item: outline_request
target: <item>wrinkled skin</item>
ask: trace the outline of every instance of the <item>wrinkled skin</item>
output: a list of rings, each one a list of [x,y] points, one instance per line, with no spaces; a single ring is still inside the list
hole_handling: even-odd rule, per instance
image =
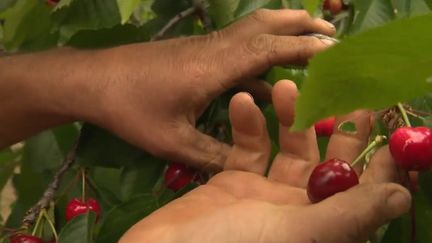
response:
[[[381,225],[407,211],[410,206],[410,194],[406,189],[397,184],[398,174],[387,146],[379,149],[373,157],[368,168],[363,173],[361,164],[355,168],[360,177],[360,184],[344,192],[338,193],[316,204],[309,204],[305,189],[309,174],[320,159],[314,129],[309,129],[303,132],[288,132],[293,120],[293,109],[297,92],[294,84],[289,81],[279,81],[273,89],[273,101],[280,123],[280,139],[281,149],[274,160],[267,178],[264,174],[270,155],[270,142],[265,125],[265,119],[248,94],[240,93],[234,96],[230,104],[230,118],[233,129],[234,147],[228,158],[223,172],[216,175],[210,181],[160,209],[138,223],[123,236],[120,243],[149,242],[173,242],[204,243],[209,242],[240,243],[261,242],[265,243],[280,242],[307,243],[311,242],[328,243],[356,243],[363,242]],[[337,119],[337,124],[348,119],[356,124],[358,133],[354,135],[337,131],[331,136],[327,152],[328,159],[336,157],[351,162],[366,146],[371,124],[370,114],[365,111],[358,111]]]
[[[256,78],[273,65],[282,64],[306,64],[308,59],[318,52],[323,50],[334,43],[311,36],[300,36],[305,33],[320,33],[326,35],[334,35],[336,29],[324,20],[311,18],[305,11],[291,10],[259,10],[224,29],[207,35],[147,43],[134,44],[99,50],[78,50],[63,48],[37,53],[5,57],[0,58],[0,113],[9,115],[0,119],[0,148],[9,145],[44,129],[57,125],[78,120],[90,122],[107,129],[129,142],[155,155],[211,170],[221,170],[230,150],[229,146],[201,133],[195,129],[195,122],[211,101],[226,90],[238,85],[262,99],[270,99],[271,86]]]

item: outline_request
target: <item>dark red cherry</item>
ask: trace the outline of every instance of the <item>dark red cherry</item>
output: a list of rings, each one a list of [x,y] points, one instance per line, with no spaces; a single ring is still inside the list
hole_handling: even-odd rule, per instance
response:
[[[325,0],[324,3],[323,8],[326,10],[330,11],[333,14],[331,15],[336,15],[342,11],[343,5],[343,0]]]
[[[391,136],[389,142],[389,148],[392,155],[396,163],[399,167],[408,171],[421,171],[430,169],[432,166],[432,134],[430,129],[426,127],[401,127],[396,130]]]
[[[176,192],[188,184],[191,183],[195,176],[195,171],[187,167],[183,164],[173,162],[168,165],[167,171],[166,169],[164,180],[165,179],[166,186],[170,189]]]
[[[319,121],[314,125],[317,136],[323,136],[328,137],[332,135],[333,133],[333,129],[335,125],[336,120],[335,117],[330,117]]]
[[[17,234],[10,237],[10,243],[43,243],[42,239],[38,237],[30,235],[24,234]]]
[[[75,198],[70,201],[66,207],[65,215],[66,217],[67,222],[68,221],[77,216],[83,214],[87,213],[89,211],[93,211],[96,213],[96,217],[99,218],[100,212],[101,211],[99,203],[96,200],[91,198],[86,201],[88,202],[84,202],[76,198]]]
[[[318,202],[339,192],[344,191],[358,184],[359,182],[358,177],[356,173],[349,163],[339,159],[331,159],[316,166],[312,172],[307,187],[307,193],[309,198],[312,203]]]

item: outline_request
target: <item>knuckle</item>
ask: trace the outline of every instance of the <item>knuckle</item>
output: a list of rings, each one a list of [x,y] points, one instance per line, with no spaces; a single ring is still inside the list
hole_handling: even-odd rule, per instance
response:
[[[297,18],[300,20],[307,21],[305,20],[310,20],[311,18],[310,14],[305,10],[297,10],[296,13]]]
[[[297,60],[303,60],[308,59],[314,55],[320,48],[322,45],[320,40],[314,37],[302,36],[298,36],[295,44],[296,46],[295,51],[296,49],[296,56]]]
[[[256,9],[251,15],[250,13],[250,18],[256,21],[257,22],[261,23],[266,21],[269,17],[271,12],[271,10],[265,9]]]
[[[248,52],[253,55],[261,55],[265,53],[267,53],[273,49],[274,38],[270,35],[266,34],[260,34],[253,37],[247,42],[245,47]]]

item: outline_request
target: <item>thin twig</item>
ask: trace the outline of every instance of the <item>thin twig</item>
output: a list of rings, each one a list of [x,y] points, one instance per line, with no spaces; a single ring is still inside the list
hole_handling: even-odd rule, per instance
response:
[[[183,11],[176,15],[170,20],[168,22],[163,28],[152,37],[150,41],[155,41],[161,39],[166,33],[169,30],[174,26],[184,19],[192,15],[197,14],[198,14],[203,24],[205,30],[208,32],[212,30],[212,23],[207,10],[208,6],[207,0],[193,0],[193,6]]]
[[[196,9],[199,16],[203,25],[204,29],[206,32],[210,32],[213,30],[213,26],[212,21],[209,15],[208,8],[209,5],[207,0],[193,0],[193,4]]]
[[[150,41],[153,41],[161,39],[169,29],[170,29],[175,25],[185,18],[192,15],[196,13],[196,11],[197,11],[195,7],[191,7],[181,12],[172,18],[161,30],[152,37]]]
[[[22,228],[28,228],[33,225],[39,214],[42,209],[47,209],[52,201],[59,186],[61,179],[65,173],[72,165],[75,160],[76,156],[76,152],[79,142],[80,137],[78,137],[76,142],[66,156],[64,160],[63,164],[60,168],[56,173],[51,183],[50,183],[40,199],[33,207],[28,210],[25,216],[22,221]]]

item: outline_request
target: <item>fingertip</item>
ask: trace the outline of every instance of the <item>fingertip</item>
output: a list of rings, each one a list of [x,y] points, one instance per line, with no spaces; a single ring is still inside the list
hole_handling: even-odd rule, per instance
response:
[[[320,33],[330,36],[332,36],[336,34],[336,27],[331,23],[323,19],[319,18],[315,18],[313,21],[318,27],[321,31]]]
[[[248,92],[242,92],[235,95],[231,100],[229,108],[229,116],[233,129],[234,130],[244,134],[258,136],[262,134],[265,120],[260,110],[256,105],[253,98]]]
[[[412,199],[410,192],[405,188],[400,185],[392,183],[386,184],[388,185],[387,186],[387,187],[391,188],[386,190],[390,190],[386,202],[389,213],[388,217],[392,219],[397,217],[405,213],[410,210],[411,204],[411,197]]]
[[[292,81],[288,80],[281,80],[275,84],[273,90],[272,94],[273,104],[280,123],[285,126],[291,126],[292,122],[294,118],[294,108],[297,96],[298,96],[298,92],[296,84]]]

